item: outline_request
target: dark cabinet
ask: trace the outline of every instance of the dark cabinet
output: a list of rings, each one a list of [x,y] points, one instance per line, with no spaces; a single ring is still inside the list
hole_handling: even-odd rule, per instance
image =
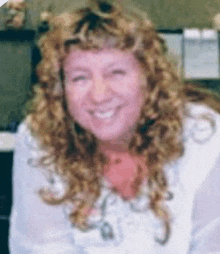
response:
[[[0,216],[9,216],[10,214],[11,205],[12,201],[12,170],[13,156],[13,152],[0,152],[0,169],[1,173],[0,178]]]
[[[8,248],[8,243],[9,223],[9,218],[11,210],[12,200],[12,172],[13,156],[13,152],[0,152],[0,205],[0,253],[3,254],[7,254],[9,253]]]
[[[25,103],[27,99],[27,93],[31,90],[32,78],[32,53],[34,46],[34,40],[35,32],[31,30],[16,31],[10,30],[5,31],[0,31],[0,130],[6,130],[9,125],[13,122],[20,122],[22,118],[25,107]]]
[[[9,222],[10,221],[6,220],[1,219],[0,222],[0,253],[3,254],[9,254],[8,243],[8,238],[9,226]]]

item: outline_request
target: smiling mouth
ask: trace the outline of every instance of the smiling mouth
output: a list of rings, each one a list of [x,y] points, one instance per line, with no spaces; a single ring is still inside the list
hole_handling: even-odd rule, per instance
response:
[[[94,115],[99,118],[107,118],[113,116],[114,112],[115,114],[116,109],[112,109],[114,110],[110,110],[105,112],[94,112]]]
[[[96,117],[97,118],[101,119],[110,118],[118,111],[119,107],[117,107],[115,108],[110,110],[104,111],[93,111],[91,112],[90,110],[90,113],[91,115]]]

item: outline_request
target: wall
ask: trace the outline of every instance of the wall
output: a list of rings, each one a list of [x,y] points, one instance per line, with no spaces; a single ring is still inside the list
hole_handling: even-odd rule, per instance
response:
[[[212,17],[220,11],[220,0],[154,0],[119,0],[125,3],[125,5],[132,4],[141,9],[147,11],[149,16],[157,26],[170,27],[170,26],[179,27],[211,27]],[[32,24],[35,27],[39,21],[40,13],[44,11],[51,4],[55,13],[60,13],[66,10],[80,6],[85,4],[88,1],[84,0],[79,1],[77,0],[25,0],[28,4],[29,12]]]
[[[23,109],[25,109],[26,94],[31,88],[31,70],[32,58],[32,41],[34,33],[26,31],[17,33],[12,33],[4,31],[0,31],[0,97],[0,130],[4,130],[11,122],[18,122],[21,120],[23,113]]]

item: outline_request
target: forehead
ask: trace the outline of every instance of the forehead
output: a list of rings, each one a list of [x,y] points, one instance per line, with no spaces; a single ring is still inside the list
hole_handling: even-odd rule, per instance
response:
[[[131,66],[138,67],[139,63],[138,61],[132,53],[128,51],[124,51],[117,49],[113,49],[91,50],[87,50],[75,49],[73,48],[69,50],[69,54],[66,57],[64,61],[64,67],[79,65],[87,65],[91,67],[97,67],[101,66],[103,67],[118,63],[124,66]]]

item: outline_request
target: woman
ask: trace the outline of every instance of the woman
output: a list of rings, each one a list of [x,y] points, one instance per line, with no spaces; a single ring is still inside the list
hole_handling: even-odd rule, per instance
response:
[[[156,254],[160,253],[183,254],[220,253],[219,233],[220,225],[219,193],[220,137],[220,117],[218,112],[203,104],[212,101],[210,95],[192,88],[185,88],[171,65],[163,55],[162,41],[147,18],[120,5],[92,1],[89,6],[51,19],[49,31],[40,39],[39,46],[43,57],[37,71],[39,80],[27,119],[20,125],[14,160],[14,197],[11,217],[10,238],[10,247],[11,253],[144,253]]]

